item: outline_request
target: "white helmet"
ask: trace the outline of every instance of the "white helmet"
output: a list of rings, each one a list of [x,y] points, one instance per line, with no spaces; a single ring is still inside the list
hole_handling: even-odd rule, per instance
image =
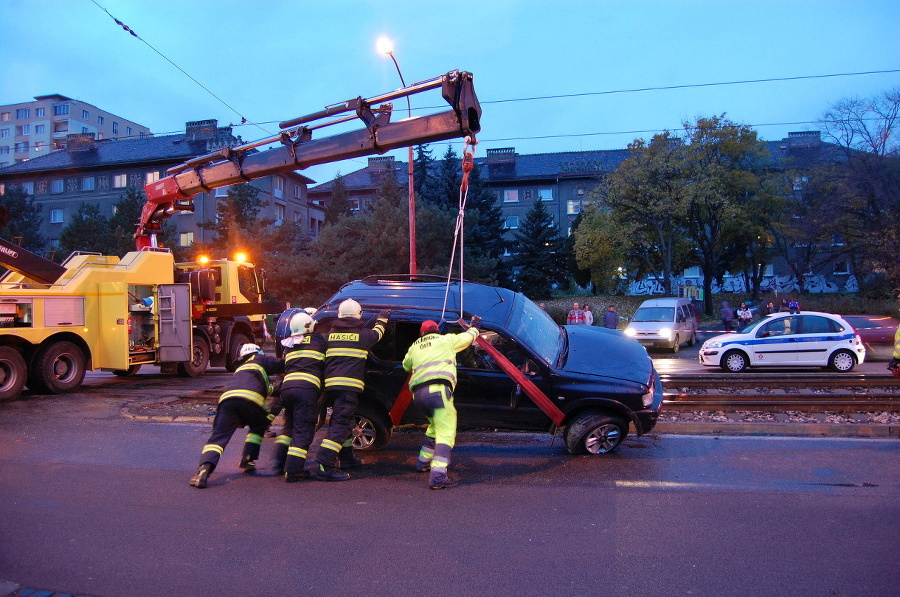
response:
[[[250,343],[245,343],[240,350],[240,357],[238,358],[243,358],[248,355],[255,353],[261,353],[262,351],[258,345]]]
[[[293,315],[290,321],[289,325],[291,336],[301,336],[312,332],[317,322],[304,310]]]
[[[362,315],[362,309],[358,302],[352,299],[346,299],[339,305],[338,312],[338,318],[353,318],[360,319]]]
[[[310,316],[315,314],[317,311],[317,309],[312,307],[308,307],[304,309],[305,312],[310,315]]]

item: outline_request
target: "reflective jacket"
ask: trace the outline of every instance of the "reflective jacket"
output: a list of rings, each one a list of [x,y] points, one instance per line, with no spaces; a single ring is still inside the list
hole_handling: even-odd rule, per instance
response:
[[[251,355],[237,367],[232,378],[219,400],[220,403],[229,399],[243,399],[248,400],[268,411],[266,404],[266,397],[272,393],[273,387],[269,378],[270,374],[282,373],[284,369],[284,362],[280,359],[257,353]]]
[[[320,334],[305,334],[300,342],[287,351],[284,356],[284,367],[285,373],[282,383],[282,389],[303,388],[312,388],[319,390],[322,386],[322,376],[324,368],[326,344],[325,340]]]
[[[454,389],[457,382],[456,367],[456,353],[463,350],[472,344],[479,334],[478,329],[470,328],[461,334],[447,334],[429,333],[415,341],[410,347],[403,361],[404,370],[412,372],[409,384],[412,390],[424,383],[439,381],[445,381]]]
[[[388,319],[386,312],[379,314],[374,327],[370,329],[362,327],[362,320],[354,318],[341,318],[334,323],[326,338],[324,386],[326,390],[348,390],[358,392],[363,392],[367,357],[369,349],[383,337]]]

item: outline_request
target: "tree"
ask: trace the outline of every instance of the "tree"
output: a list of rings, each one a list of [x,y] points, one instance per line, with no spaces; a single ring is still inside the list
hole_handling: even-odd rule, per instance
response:
[[[348,197],[348,193],[344,177],[338,173],[333,180],[331,196],[325,208],[325,224],[332,224],[336,222],[342,217],[351,213],[351,204]]]
[[[419,145],[415,147],[414,170],[414,192],[419,200],[429,203],[434,203],[434,199],[436,195],[433,187],[435,174],[433,170],[434,160],[432,156],[432,151],[428,145]]]
[[[60,249],[67,253],[75,251],[96,252],[106,255],[116,254],[116,245],[113,233],[110,227],[108,219],[100,214],[99,206],[95,204],[82,203],[72,220],[60,233]]]
[[[136,249],[134,235],[141,216],[141,210],[145,201],[144,190],[130,186],[114,207],[114,214],[109,220],[109,227],[112,235],[115,248],[115,254],[121,256]]]
[[[757,138],[757,134],[750,127],[733,123],[722,116],[698,118],[696,123],[684,123],[687,135],[684,152],[681,194],[684,204],[685,226],[690,240],[696,248],[704,280],[705,311],[712,312],[712,281],[722,280],[729,266],[728,251],[729,229],[742,224],[741,205],[756,196],[761,186],[759,175],[760,161],[766,154],[765,146]]]
[[[604,206],[596,202],[590,202],[579,217],[581,221],[574,234],[574,254],[579,267],[588,270],[596,291],[610,294],[622,291],[621,284],[622,280],[621,269],[625,262],[630,241],[637,236],[634,230],[634,225],[623,224]]]
[[[41,251],[45,244],[45,239],[40,235],[39,231],[42,221],[40,206],[35,203],[33,197],[27,194],[21,186],[13,186],[6,189],[5,193],[0,196],[0,204],[7,212],[8,219],[5,224],[0,230],[0,235],[9,240],[21,238],[21,246],[33,252]]]
[[[565,258],[562,252],[562,242],[558,235],[557,227],[550,213],[542,201],[536,201],[526,214],[522,226],[515,234],[518,250],[512,260],[515,271],[515,284],[517,289],[531,298],[545,298],[550,296],[554,285],[563,283],[566,279]]]
[[[428,195],[423,196],[423,201],[430,203],[444,209],[458,210],[459,196],[462,174],[461,159],[449,143],[442,159],[438,163],[433,183],[429,185]]]
[[[839,177],[831,213],[842,216],[840,230],[843,242],[854,250],[857,279],[878,276],[884,276],[887,289],[900,285],[900,254],[897,250],[900,242],[900,143],[900,87],[869,98],[856,98],[840,100],[830,107],[821,120],[825,138],[839,146],[845,166],[838,171]]]
[[[258,214],[264,204],[263,200],[259,198],[260,189],[246,183],[230,186],[225,198],[217,202],[216,217],[216,222],[205,222],[198,225],[202,228],[212,230],[216,233],[208,248],[219,254],[228,254],[236,250],[245,250],[249,246],[257,246],[255,239],[260,229],[270,224],[268,220],[258,220]]]

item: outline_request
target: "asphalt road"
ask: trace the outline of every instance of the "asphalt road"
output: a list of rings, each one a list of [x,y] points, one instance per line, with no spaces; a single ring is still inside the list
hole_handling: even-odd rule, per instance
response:
[[[0,577],[21,587],[109,597],[172,595],[598,595],[894,595],[900,579],[895,550],[900,533],[900,441],[676,436],[660,435],[628,440],[617,453],[600,457],[572,457],[546,435],[463,433],[452,466],[464,481],[458,488],[436,492],[412,468],[420,436],[417,430],[400,433],[386,451],[365,456],[371,462],[346,483],[303,482],[289,485],[269,475],[245,476],[236,467],[243,431],[237,432],[207,490],[188,486],[210,426],[127,420],[120,412],[122,405],[217,380],[175,380],[149,376],[70,396],[30,398],[0,405]]]

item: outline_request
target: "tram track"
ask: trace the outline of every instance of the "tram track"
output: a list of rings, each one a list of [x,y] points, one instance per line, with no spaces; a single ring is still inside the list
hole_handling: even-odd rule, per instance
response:
[[[718,411],[749,410],[775,412],[795,411],[816,412],[833,412],[900,411],[900,382],[891,376],[858,374],[785,373],[771,374],[753,372],[749,374],[665,374],[661,376],[664,389],[664,409],[679,411],[711,410]]]

